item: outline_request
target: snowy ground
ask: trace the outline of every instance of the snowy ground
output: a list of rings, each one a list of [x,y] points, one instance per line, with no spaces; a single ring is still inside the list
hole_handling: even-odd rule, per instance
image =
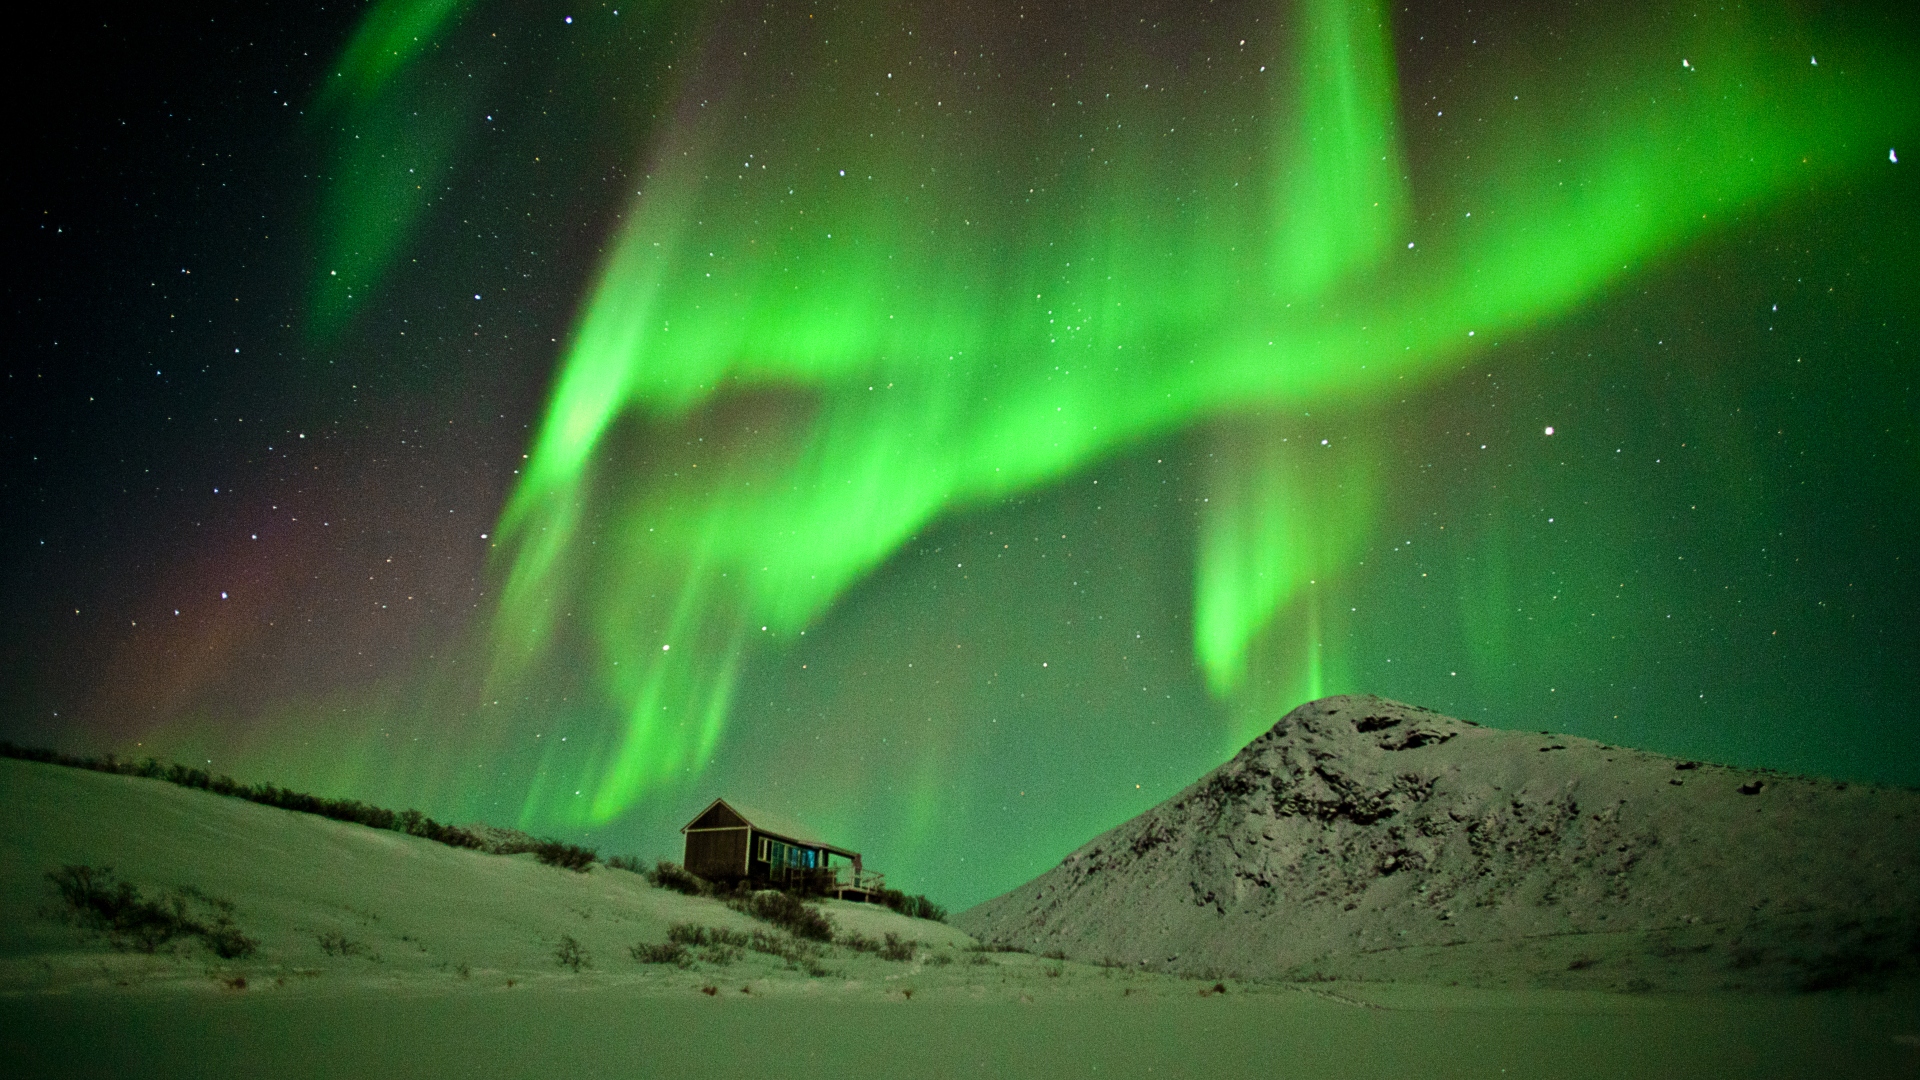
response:
[[[1920,792],[1747,770],[1682,760],[1572,737],[1485,728],[1377,697],[1356,694],[1303,704],[1231,760],[1171,799],[1090,841],[1052,870],[954,918],[984,940],[1179,973],[1457,984],[1489,988],[1678,993],[1920,987]]]
[[[1381,1077],[1516,1076],[1894,1076],[1920,1073],[1920,998],[1899,995],[1626,995],[1364,983],[1211,982],[1006,953],[981,953],[956,929],[850,903],[825,906],[842,933],[917,939],[915,959],[897,962],[837,945],[800,964],[747,949],[680,967],[636,962],[629,946],[666,942],[669,925],[688,922],[750,934],[768,928],[717,903],[652,888],[639,876],[599,866],[584,876],[541,866],[529,856],[489,856],[144,780],[0,760],[0,1061],[20,1076],[238,1075],[387,1077],[564,1075],[1141,1076]],[[234,925],[260,943],[252,956],[224,961],[196,941],[173,941],[152,954],[122,949],[63,920],[47,871],[68,864],[107,866],[151,895],[183,885],[232,902]],[[558,958],[569,938],[584,956],[577,972]]]

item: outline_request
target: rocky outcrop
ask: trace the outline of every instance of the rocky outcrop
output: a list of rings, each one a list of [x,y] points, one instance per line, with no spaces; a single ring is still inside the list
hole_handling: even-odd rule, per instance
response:
[[[1920,796],[1908,791],[1779,775],[1683,761],[1572,737],[1494,730],[1376,697],[1350,695],[1304,704],[1226,763],[1172,799],[1086,844],[1046,875],[959,916],[958,925],[985,940],[1087,959],[1214,975],[1409,979],[1630,989],[1871,985],[1920,970]]]

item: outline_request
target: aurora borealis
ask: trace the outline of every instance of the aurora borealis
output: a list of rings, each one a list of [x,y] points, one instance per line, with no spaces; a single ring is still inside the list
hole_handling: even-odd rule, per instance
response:
[[[271,225],[156,242],[127,268],[107,238],[76,256],[35,234],[64,277],[14,287],[33,342],[12,376],[56,384],[17,398],[7,506],[13,542],[9,738],[198,757],[249,776],[666,854],[686,809],[717,792],[791,809],[908,885],[965,905],[1023,880],[1093,833],[1169,795],[1310,695],[1366,689],[1494,725],[1547,728],[1722,761],[1920,783],[1914,608],[1914,181],[1896,153],[1920,131],[1912,14],[1791,8],[1383,7],[1354,0],[1197,5],[505,5],[387,0],[280,37],[282,106],[203,105],[216,133],[282,167],[236,166],[229,196],[201,196],[202,152],[129,194],[234,223],[242,199]],[[203,298],[168,245],[190,247],[245,317]],[[105,282],[131,295],[122,327],[94,328],[85,303]],[[268,98],[265,64],[193,77]],[[203,367],[190,390],[127,389],[129,377]]]

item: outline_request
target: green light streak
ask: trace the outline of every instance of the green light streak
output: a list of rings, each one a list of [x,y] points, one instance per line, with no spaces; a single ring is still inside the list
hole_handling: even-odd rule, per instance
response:
[[[1304,434],[1301,426],[1268,418],[1224,424],[1215,436],[1206,507],[1202,515],[1195,597],[1195,650],[1211,692],[1227,697],[1243,685],[1251,643],[1273,618],[1313,584],[1339,574],[1369,533],[1379,486],[1370,468],[1378,453],[1363,440],[1342,439],[1340,445]],[[1303,693],[1320,697],[1318,616],[1309,612],[1305,663],[1310,672]]]
[[[347,100],[364,100],[376,94],[420,53],[433,47],[435,40],[472,0],[378,0],[363,20],[342,54],[338,70],[322,90],[321,101],[327,105]]]
[[[1323,616],[1312,583],[1337,577],[1373,522],[1380,485],[1365,437],[1320,449],[1302,412],[1358,406],[1473,366],[1500,340],[1568,313],[1684,243],[1759,207],[1869,168],[1916,120],[1911,67],[1882,46],[1847,42],[1848,62],[1817,67],[1741,23],[1643,29],[1584,78],[1510,71],[1448,107],[1475,122],[1416,137],[1414,106],[1399,102],[1384,15],[1362,0],[1307,0],[1259,71],[1185,75],[1180,96],[1117,84],[1068,108],[1013,97],[966,100],[934,63],[905,64],[896,47],[822,17],[826,48],[774,29],[742,31],[741,54],[778,49],[780,71],[682,54],[695,67],[638,173],[646,177],[586,298],[522,479],[503,516],[505,583],[495,626],[501,683],[530,677],[571,617],[594,645],[604,690],[626,713],[573,776],[547,776],[522,814],[598,823],[701,772],[724,735],[730,693],[744,663],[800,633],[923,526],[941,515],[1052,482],[1144,437],[1222,416],[1196,570],[1195,655],[1213,692],[1235,698],[1246,726],[1299,698],[1345,688],[1339,671],[1323,669]],[[393,248],[375,212],[343,211],[353,251]],[[375,183],[344,201],[385,199]]]
[[[464,93],[421,68],[418,62],[452,26],[472,0],[379,0],[364,18],[315,101],[316,118],[330,129],[332,182],[326,191],[320,217],[326,222],[311,304],[313,324],[322,338],[337,332],[396,258],[434,197],[440,195],[447,167],[459,147]]]
[[[1359,0],[1307,0],[1299,10],[1306,46],[1296,58],[1298,123],[1274,167],[1281,180],[1281,214],[1276,226],[1276,294],[1304,297],[1319,293],[1347,273],[1376,265],[1405,231],[1407,199],[1403,165],[1395,131],[1396,93],[1386,18],[1377,5]]]

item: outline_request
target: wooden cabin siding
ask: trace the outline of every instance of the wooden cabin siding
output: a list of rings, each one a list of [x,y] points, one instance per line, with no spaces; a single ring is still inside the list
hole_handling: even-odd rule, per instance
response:
[[[860,853],[817,840],[803,825],[780,821],[753,809],[733,806],[718,798],[681,830],[686,838],[684,868],[713,883],[745,880],[757,885],[845,892],[830,861],[836,856],[851,863],[854,879],[849,887],[859,892],[862,875]]]
[[[721,880],[742,876],[747,866],[749,828],[741,827],[710,830],[690,831],[686,834],[685,868],[691,872],[708,880]]]
[[[749,823],[723,802],[716,802],[686,827],[688,831],[705,829],[747,827]]]

